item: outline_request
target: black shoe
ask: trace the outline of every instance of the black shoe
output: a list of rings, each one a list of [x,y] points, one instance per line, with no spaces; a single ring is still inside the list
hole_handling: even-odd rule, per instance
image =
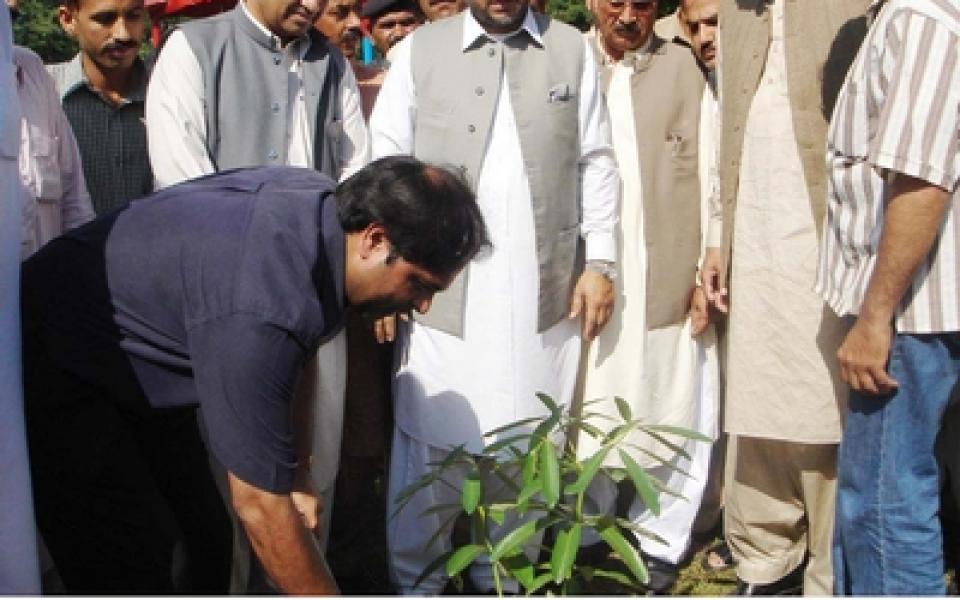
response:
[[[642,557],[646,565],[649,576],[649,581],[646,586],[647,591],[647,595],[669,595],[679,576],[679,566],[648,555],[644,553]]]

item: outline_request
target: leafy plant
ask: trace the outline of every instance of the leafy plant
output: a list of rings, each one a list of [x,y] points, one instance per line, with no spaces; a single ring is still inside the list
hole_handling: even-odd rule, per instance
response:
[[[540,393],[538,397],[550,413],[546,417],[522,419],[489,432],[484,437],[493,439],[478,456],[467,452],[464,444],[455,448],[425,476],[402,491],[395,501],[400,512],[418,491],[437,482],[452,486],[445,476],[452,468],[465,469],[468,474],[460,489],[460,503],[432,506],[427,513],[448,512],[450,516],[429,542],[434,543],[452,521],[464,514],[470,521],[471,541],[440,556],[424,570],[416,584],[441,567],[453,579],[483,555],[489,558],[496,592],[502,596],[504,579],[515,579],[528,595],[546,589],[563,594],[579,593],[584,583],[596,579],[608,579],[635,590],[650,580],[641,555],[623,533],[630,532],[662,541],[655,533],[614,515],[585,513],[584,505],[585,492],[599,472],[617,481],[629,478],[639,496],[654,515],[660,515],[660,494],[679,496],[650,474],[625,450],[632,450],[667,468],[688,475],[673,462],[636,443],[638,436],[645,436],[679,456],[690,459],[679,438],[710,442],[709,437],[680,427],[646,424],[633,417],[629,404],[621,398],[614,398],[620,419],[587,409],[604,399],[585,403],[582,415],[572,415],[559,407],[548,395]],[[600,569],[576,563],[583,532],[594,530],[623,563],[627,571]],[[551,528],[554,533],[552,545],[540,547],[544,560],[533,563],[524,552],[524,545],[537,534]],[[578,460],[573,440],[575,431],[598,440],[600,449],[584,460]],[[508,515],[515,515],[520,524],[498,540],[491,538],[492,524],[502,525]],[[494,499],[485,485],[492,480],[507,487],[508,500]],[[565,440],[559,453],[554,440]],[[607,421],[602,428],[597,421]]]

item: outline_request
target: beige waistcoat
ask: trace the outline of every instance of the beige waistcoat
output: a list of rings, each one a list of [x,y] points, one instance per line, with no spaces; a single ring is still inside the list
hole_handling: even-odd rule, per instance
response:
[[[647,54],[628,54],[624,59],[635,64],[630,86],[635,115],[638,162],[642,192],[644,236],[647,251],[646,322],[648,330],[682,322],[687,312],[690,292],[694,284],[701,248],[700,187],[698,160],[700,109],[706,80],[690,50],[654,35]],[[611,67],[602,65],[601,85],[605,94],[609,86]]]
[[[817,231],[821,231],[826,199],[825,151],[827,127],[839,89],[866,33],[866,10],[870,0],[785,0],[785,37],[788,84],[795,134]],[[770,39],[770,16],[764,0],[721,0],[719,49],[721,54],[720,99],[722,108],[720,149],[718,166],[723,217],[722,252],[725,266],[721,272],[722,285],[726,282],[732,241],[745,125],[752,100],[759,84]]]
[[[566,317],[580,250],[579,175],[578,161],[580,154],[578,116],[579,88],[583,70],[584,46],[579,31],[537,13],[543,46],[524,31],[500,44],[483,37],[462,51],[463,16],[441,20],[419,30],[413,38],[411,61],[416,97],[414,156],[422,160],[461,167],[474,186],[478,180],[500,90],[504,67],[533,205],[539,273],[538,331],[544,331]],[[469,275],[469,266],[446,291],[435,296],[429,313],[416,317],[425,324],[454,335],[462,336],[466,279]]]

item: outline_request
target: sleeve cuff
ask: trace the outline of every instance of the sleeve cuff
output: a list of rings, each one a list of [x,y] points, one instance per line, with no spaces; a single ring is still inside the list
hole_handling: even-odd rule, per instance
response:
[[[709,220],[705,242],[705,247],[720,247],[722,242],[722,235],[723,225],[722,220]]]
[[[585,239],[585,257],[587,261],[595,260],[611,262],[616,262],[616,245],[614,236],[612,232],[593,231],[586,234]]]

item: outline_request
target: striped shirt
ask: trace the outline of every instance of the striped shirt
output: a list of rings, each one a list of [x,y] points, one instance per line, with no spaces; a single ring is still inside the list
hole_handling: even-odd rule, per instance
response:
[[[875,1],[870,10],[876,19],[847,77],[836,104],[828,133],[827,164],[829,179],[827,217],[821,250],[816,289],[838,315],[858,314],[875,265],[891,173],[901,173],[927,182],[953,194],[933,249],[919,267],[896,312],[896,330],[907,333],[932,333],[960,331],[960,115],[960,0],[892,0],[886,3]]]

